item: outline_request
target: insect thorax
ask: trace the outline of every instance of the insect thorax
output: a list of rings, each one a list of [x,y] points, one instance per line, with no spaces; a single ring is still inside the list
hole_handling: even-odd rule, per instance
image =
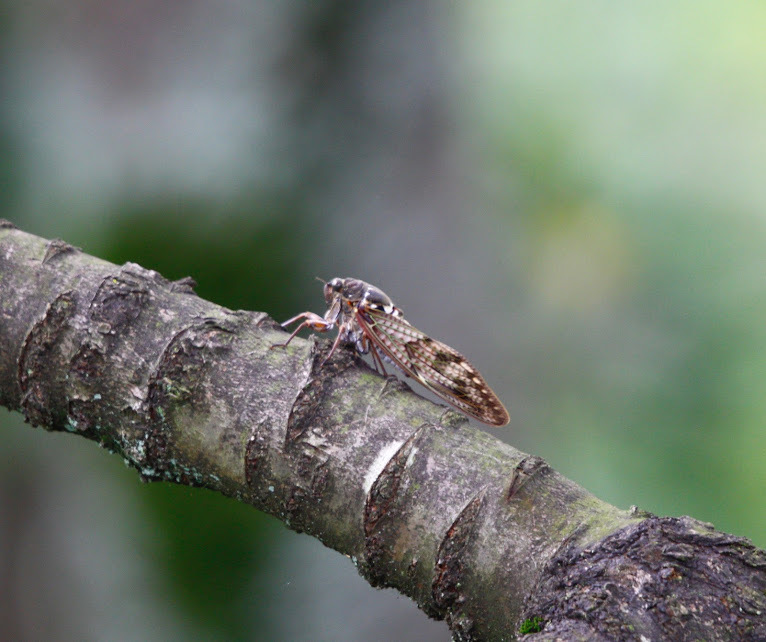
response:
[[[395,305],[388,295],[378,288],[366,283],[367,287],[359,306],[363,308],[368,308],[381,311],[385,313],[397,316],[401,316],[401,311]]]
[[[337,277],[326,283],[324,293],[327,304],[331,305],[339,296],[342,300],[344,309],[349,308],[357,308],[362,310],[369,308],[381,311],[387,314],[402,315],[401,310],[397,308],[389,296],[379,288],[366,282],[352,278],[341,278]]]

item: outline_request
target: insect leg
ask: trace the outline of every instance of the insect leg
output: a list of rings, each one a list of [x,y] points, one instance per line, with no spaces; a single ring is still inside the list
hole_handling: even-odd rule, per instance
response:
[[[353,331],[351,327],[352,319],[353,318],[349,317],[343,320],[339,328],[338,334],[329,352],[320,365],[321,368],[324,364],[333,354],[342,341],[346,341],[349,334]],[[334,323],[326,329],[331,329],[331,328]]]
[[[299,314],[280,324],[284,328],[292,324],[301,319],[305,319],[304,323],[301,324],[301,328],[306,327],[313,326],[316,324],[320,325],[324,323],[328,323],[328,320],[312,312],[308,311]]]
[[[316,331],[323,332],[331,330],[335,325],[335,321],[329,321],[322,317],[312,312],[304,312],[292,318],[281,324],[283,328],[301,319],[304,319],[285,342],[281,344],[275,344],[270,347],[283,347],[287,346],[298,333],[303,329],[308,327]]]
[[[378,365],[382,374],[387,377],[388,374],[385,368],[381,357],[377,349],[373,343],[368,340],[369,348],[373,358],[373,361],[377,369]]]

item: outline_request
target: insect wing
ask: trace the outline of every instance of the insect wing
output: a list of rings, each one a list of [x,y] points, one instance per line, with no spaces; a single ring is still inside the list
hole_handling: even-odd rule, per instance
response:
[[[487,424],[501,426],[509,422],[509,417],[506,409],[479,373],[462,355],[452,348],[427,336],[400,317],[370,308],[357,310],[357,320],[372,343],[407,373],[443,399],[467,414]]]

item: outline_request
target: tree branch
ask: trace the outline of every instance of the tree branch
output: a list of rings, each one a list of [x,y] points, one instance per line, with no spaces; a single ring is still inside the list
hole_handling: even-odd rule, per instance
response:
[[[287,349],[270,349],[286,337],[267,314],[228,310],[194,296],[189,279],[173,283],[132,263],[117,267],[59,241],[45,241],[0,221],[0,404],[22,412],[30,424],[77,433],[119,454],[148,481],[168,481],[214,489],[276,516],[295,531],[304,531],[351,558],[371,585],[393,587],[412,598],[431,617],[446,618],[457,639],[507,639],[528,631],[531,639],[690,639],[723,640],[766,639],[766,555],[744,539],[726,535],[690,518],[661,518],[609,506],[548,467],[541,459],[528,456],[470,426],[462,416],[415,395],[401,381],[376,374],[346,349],[320,367],[328,342],[295,340]]]

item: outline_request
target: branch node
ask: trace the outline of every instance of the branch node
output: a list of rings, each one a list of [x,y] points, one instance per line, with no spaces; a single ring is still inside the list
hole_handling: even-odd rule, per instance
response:
[[[77,253],[81,252],[81,248],[73,246],[60,239],[55,239],[47,242],[45,253],[42,262],[44,265],[61,256],[72,253]]]
[[[170,283],[170,288],[172,292],[188,294],[194,294],[194,290],[197,286],[197,282],[190,276],[186,276]]]
[[[484,486],[464,507],[446,533],[439,547],[434,579],[432,585],[432,594],[435,605],[440,609],[447,612],[447,618],[452,629],[458,620],[463,621],[466,617],[462,610],[465,599],[461,588],[467,569],[465,565],[468,558],[466,550],[473,540],[478,528],[478,519],[484,504],[488,486]]]
[[[354,365],[355,359],[352,352],[348,349],[337,350],[332,359],[326,360],[330,349],[330,342],[316,339],[312,336],[311,363],[310,373],[307,382],[296,397],[288,418],[285,440],[286,446],[299,441],[313,423],[313,419],[318,413],[325,400],[326,392],[332,384],[334,378]]]
[[[145,451],[145,461],[158,476],[170,472],[168,446],[172,421],[169,420],[175,409],[190,405],[199,411],[207,401],[196,397],[196,387],[211,354],[229,350],[233,339],[233,330],[219,319],[210,317],[201,319],[197,324],[186,327],[176,333],[164,349],[153,373],[149,378],[146,401],[142,413],[146,418]],[[196,486],[202,483],[200,475],[189,467],[177,465],[173,480],[184,484]],[[141,462],[135,462],[140,469]]]
[[[44,386],[48,380],[44,375],[50,370],[52,359],[51,355],[59,341],[75,309],[73,292],[67,291],[58,295],[48,306],[43,316],[37,321],[24,339],[18,362],[18,383],[22,394],[20,407],[27,421],[34,426],[42,425],[58,431],[65,425],[58,392]]]
[[[522,458],[514,468],[511,476],[507,491],[505,493],[506,501],[509,502],[514,499],[521,489],[536,476],[551,470],[546,461],[538,456],[529,455]]]
[[[424,424],[409,436],[385,465],[369,489],[364,507],[363,520],[365,535],[365,562],[364,575],[373,586],[384,586],[388,574],[386,569],[381,567],[381,562],[389,559],[390,553],[385,550],[387,546],[392,545],[386,528],[382,526],[381,520],[387,516],[386,523],[397,523],[396,515],[389,515],[396,505],[402,478],[414,455],[417,451],[417,444],[427,431],[433,428],[431,424]]]

